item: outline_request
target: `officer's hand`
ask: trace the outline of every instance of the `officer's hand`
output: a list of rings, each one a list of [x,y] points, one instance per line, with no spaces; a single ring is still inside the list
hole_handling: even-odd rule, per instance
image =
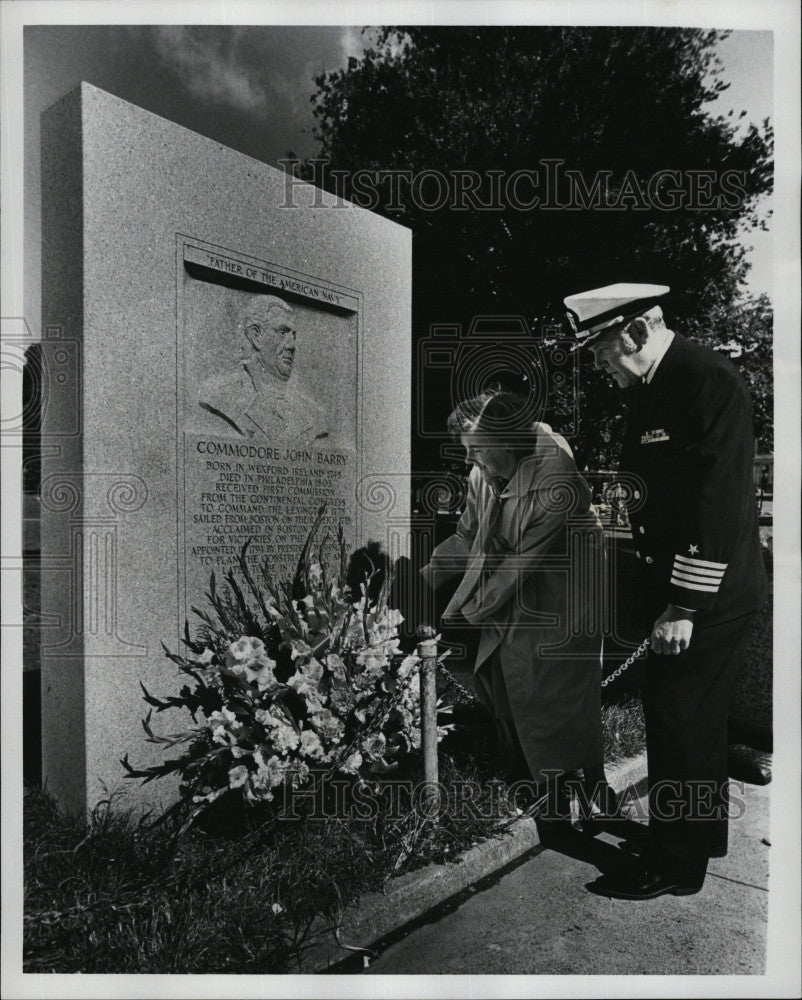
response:
[[[651,648],[654,653],[665,655],[677,655],[687,650],[690,644],[693,627],[693,612],[688,611],[669,605],[654,624],[651,637]]]

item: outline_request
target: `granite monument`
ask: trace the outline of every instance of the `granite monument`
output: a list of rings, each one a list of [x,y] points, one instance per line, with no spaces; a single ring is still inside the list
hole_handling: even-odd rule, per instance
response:
[[[328,530],[341,523],[352,546],[386,535],[389,493],[393,517],[400,525],[408,515],[410,380],[410,231],[381,217],[343,202],[329,207],[318,189],[84,83],[42,115],[42,196],[43,350],[48,371],[59,371],[61,390],[42,412],[42,610],[58,623],[42,629],[42,771],[48,789],[70,810],[87,810],[114,790],[125,804],[151,807],[167,800],[174,789],[126,781],[119,760],[127,752],[144,764],[160,754],[142,740],[142,684],[155,691],[167,692],[179,676],[160,645],[175,647],[193,604],[201,605],[211,570],[220,575],[234,564],[244,540],[280,574],[291,569],[319,505],[326,500]]]

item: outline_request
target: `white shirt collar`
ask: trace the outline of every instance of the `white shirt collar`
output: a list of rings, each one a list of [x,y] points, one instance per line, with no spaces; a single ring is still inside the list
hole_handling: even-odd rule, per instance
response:
[[[650,368],[642,380],[645,384],[650,384],[659,365],[674,338],[674,334],[672,330],[667,330],[661,333],[662,342],[658,352]]]

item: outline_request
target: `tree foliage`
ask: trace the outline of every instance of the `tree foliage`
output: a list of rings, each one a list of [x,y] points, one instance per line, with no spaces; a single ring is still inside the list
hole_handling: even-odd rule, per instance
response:
[[[687,320],[687,333],[695,340],[723,353],[729,357],[749,386],[753,403],[756,444],[758,451],[768,453],[773,452],[773,371],[772,367],[773,311],[768,296],[764,294],[754,299],[736,302],[728,308],[718,306],[706,326],[696,319]]]
[[[662,282],[673,287],[666,313],[670,326],[714,345],[733,339],[732,321],[745,336],[761,331],[744,364],[753,388],[765,394],[756,403],[761,438],[770,434],[770,310],[768,302],[745,303],[741,295],[748,267],[740,237],[746,229],[764,226],[759,200],[772,189],[772,135],[769,121],[744,126],[735,115],[713,116],[706,107],[726,88],[715,48],[726,33],[709,30],[658,28],[468,27],[381,28],[361,59],[350,58],[346,68],[317,78],[313,100],[321,158],[328,161],[328,176],[305,164],[305,177],[358,202],[353,182],[356,171],[477,171],[485,182],[492,171],[545,170],[543,162],[559,160],[561,171],[576,170],[589,191],[599,171],[607,171],[608,199],[619,208],[523,208],[501,187],[501,204],[492,210],[427,208],[403,184],[393,191],[387,176],[375,209],[413,230],[413,332],[417,340],[435,323],[468,324],[475,315],[502,314],[524,317],[536,337],[561,314],[565,294],[622,280]],[[625,401],[583,365],[580,428],[573,441],[581,465],[605,466],[614,461]],[[704,210],[682,205],[666,211],[642,196],[652,178],[664,170],[679,171],[686,190],[696,171],[713,171],[712,193],[719,192],[725,171],[738,178],[738,198],[708,198]],[[415,460],[423,464],[435,457],[416,440]]]

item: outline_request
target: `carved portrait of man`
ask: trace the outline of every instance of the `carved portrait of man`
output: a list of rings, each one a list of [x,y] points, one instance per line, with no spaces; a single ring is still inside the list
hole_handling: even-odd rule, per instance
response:
[[[277,296],[256,294],[250,297],[242,309],[237,333],[243,350],[240,370],[214,378],[204,383],[198,398],[199,407],[210,416],[204,424],[211,430],[232,432],[247,438],[264,437],[304,446],[328,443],[329,434],[325,413],[318,403],[299,388],[293,374],[298,343],[294,312],[286,302]]]

